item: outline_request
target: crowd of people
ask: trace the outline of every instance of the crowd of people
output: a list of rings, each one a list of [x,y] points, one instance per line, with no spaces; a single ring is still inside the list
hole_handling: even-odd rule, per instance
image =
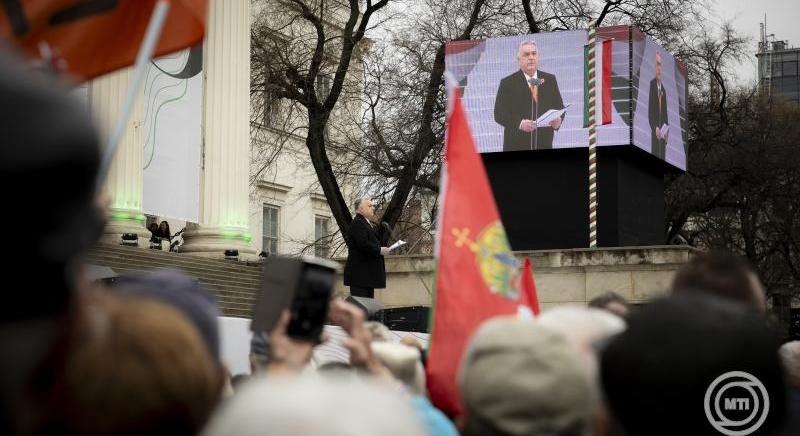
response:
[[[0,435],[165,435],[446,436],[534,436],[719,434],[703,402],[709,388],[720,376],[733,371],[747,373],[760,382],[761,406],[769,404],[753,435],[800,435],[800,343],[783,343],[768,324],[763,286],[747,263],[733,255],[715,252],[696,255],[676,276],[670,294],[638,307],[613,294],[601,295],[586,307],[563,307],[545,311],[538,318],[498,317],[487,320],[472,337],[457,374],[463,414],[447,417],[428,399],[425,379],[426,351],[414,342],[394,342],[383,326],[367,323],[360,309],[339,299],[331,303],[328,319],[346,331],[349,362],[310,367],[314,344],[290,337],[286,311],[271,332],[254,333],[250,357],[252,375],[231,377],[221,359],[217,318],[221,315],[213,294],[182,272],[164,271],[121,276],[110,289],[88,282],[81,260],[103,228],[102,202],[95,199],[95,178],[101,151],[86,114],[55,85],[0,56],[0,84],[5,144],[0,149],[0,180],[6,199],[43,224],[41,233],[8,236],[29,248],[29,256],[8,258],[6,269],[12,273],[34,264],[38,269],[35,279],[11,273],[4,278],[10,291],[0,315]],[[32,129],[32,119],[49,129]],[[26,185],[25,193],[15,188],[21,179]]]

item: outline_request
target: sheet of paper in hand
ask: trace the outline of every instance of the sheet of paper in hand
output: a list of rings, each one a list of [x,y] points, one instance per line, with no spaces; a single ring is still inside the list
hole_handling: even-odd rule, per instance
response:
[[[660,128],[660,134],[662,139],[666,139],[669,132],[669,125],[665,124],[663,124]]]
[[[547,125],[554,120],[561,117],[565,113],[568,106],[562,109],[551,109],[547,111],[543,114],[536,120],[537,126],[543,126]]]

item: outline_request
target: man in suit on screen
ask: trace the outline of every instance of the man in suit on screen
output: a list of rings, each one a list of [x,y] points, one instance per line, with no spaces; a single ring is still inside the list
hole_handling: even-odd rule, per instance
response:
[[[564,115],[543,126],[537,126],[536,119],[550,109],[562,109],[564,105],[555,76],[538,69],[539,53],[536,43],[532,41],[524,41],[519,46],[517,58],[520,69],[514,73],[502,79],[499,86],[494,107],[494,117],[496,122],[504,127],[503,151],[551,149],[555,132],[561,127]]]
[[[664,160],[668,134],[667,129],[663,129],[664,125],[668,126],[667,105],[666,93],[661,79],[662,73],[662,61],[660,53],[657,52],[655,59],[655,78],[650,81],[648,115],[651,132],[651,153]]]

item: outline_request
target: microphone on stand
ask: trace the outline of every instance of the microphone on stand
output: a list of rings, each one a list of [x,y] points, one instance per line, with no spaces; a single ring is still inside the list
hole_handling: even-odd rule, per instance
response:
[[[538,149],[538,125],[537,130],[531,134],[531,149],[533,150]],[[540,86],[544,83],[544,79],[532,77],[528,80],[529,86],[536,86],[536,87]],[[532,113],[533,122],[538,119],[538,102],[533,102],[536,106],[535,113]],[[532,112],[534,112],[533,109],[532,107]]]

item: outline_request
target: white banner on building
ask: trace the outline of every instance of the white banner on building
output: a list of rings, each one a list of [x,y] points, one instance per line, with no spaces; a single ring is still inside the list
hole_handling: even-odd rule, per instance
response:
[[[199,209],[201,155],[201,128],[203,95],[202,68],[202,45],[175,53],[153,60],[143,90],[144,104],[144,154],[143,211],[148,214],[194,222],[198,222]]]

